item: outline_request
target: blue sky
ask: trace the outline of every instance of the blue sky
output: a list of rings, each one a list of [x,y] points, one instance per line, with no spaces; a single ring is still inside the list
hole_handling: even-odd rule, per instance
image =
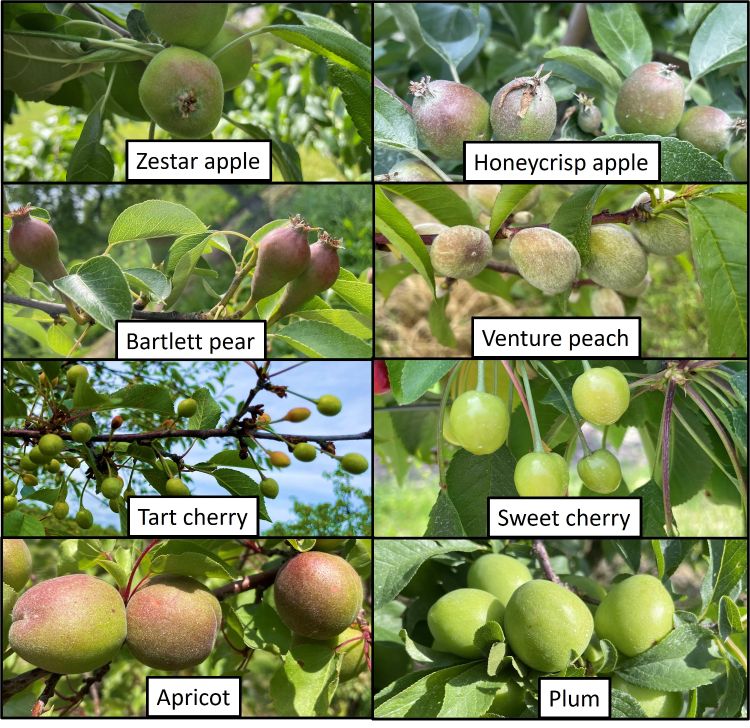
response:
[[[275,419],[284,415],[291,407],[308,406],[312,412],[311,418],[301,423],[279,423],[276,427],[279,432],[297,435],[329,434],[334,441],[337,434],[352,434],[368,430],[371,426],[372,408],[371,363],[367,361],[322,362],[310,361],[278,377],[274,381],[302,394],[312,397],[334,393],[343,403],[342,411],[336,417],[326,417],[318,413],[314,405],[292,394],[283,400],[264,392],[256,401],[267,405],[266,411]],[[280,495],[274,500],[266,499],[266,506],[272,520],[287,520],[292,517],[292,496],[307,504],[333,501],[333,484],[321,474],[334,470],[334,460],[320,454],[312,463],[301,463],[292,458],[292,466],[270,473],[280,484]],[[249,378],[247,365],[238,361],[235,368],[226,379],[225,389],[239,401],[243,401],[247,393]],[[118,527],[118,516],[110,511],[98,496],[89,496],[87,491],[84,505],[94,513],[96,523]],[[210,476],[194,473],[190,488],[198,495],[228,495]],[[195,463],[208,459],[219,450],[218,441],[198,441],[185,459],[187,463]],[[359,452],[371,462],[371,440],[356,440],[337,443],[337,453]],[[353,484],[369,493],[372,476],[372,466],[366,473],[353,477]],[[292,359],[272,363],[271,372],[287,368],[295,363]],[[270,449],[286,450],[285,446],[275,447],[272,442],[262,441]],[[109,368],[118,369],[118,363],[112,362]],[[253,471],[245,470],[252,477],[256,477]],[[76,507],[71,503],[72,516]],[[219,424],[227,422],[225,415]],[[191,367],[200,363],[190,362]]]

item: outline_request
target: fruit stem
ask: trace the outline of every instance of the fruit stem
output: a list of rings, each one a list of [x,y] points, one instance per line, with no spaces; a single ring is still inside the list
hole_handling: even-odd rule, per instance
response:
[[[420,151],[416,149],[410,149],[409,152],[429,167],[445,182],[453,182],[453,180],[428,157]]]
[[[665,529],[668,536],[673,536],[673,518],[671,510],[670,487],[670,460],[671,438],[672,410],[676,385],[674,378],[668,382],[663,411],[661,427],[662,431],[661,461],[662,467],[662,486],[663,504],[665,516]]]
[[[583,371],[585,372],[590,370],[591,368],[591,366],[587,360],[582,360]]]
[[[439,486],[441,489],[446,487],[446,477],[445,460],[443,457],[443,447],[444,445],[442,433],[443,425],[448,398],[449,398],[452,384],[458,373],[461,368],[461,363],[457,363],[453,368],[447,380],[442,395],[437,420],[437,425],[436,454],[439,471]]]
[[[517,393],[526,413],[530,428],[532,439],[534,434],[533,427],[531,423],[532,417],[523,389],[517,377],[509,360],[500,360],[507,373],[511,382]],[[512,397],[509,400],[508,406],[512,408]]]
[[[485,361],[480,359],[477,364],[477,386],[476,388],[478,392],[483,393],[486,391],[485,386]]]
[[[534,445],[534,452],[541,453],[545,452],[536,415],[526,367],[526,362],[520,361],[520,368],[529,407],[532,429]]]
[[[591,451],[588,445],[582,430],[580,421],[567,395],[558,380],[542,362],[537,360],[532,365],[549,379],[557,390],[563,400],[571,418],[574,423],[583,448],[585,456],[591,455]],[[604,439],[601,446],[604,447]]]

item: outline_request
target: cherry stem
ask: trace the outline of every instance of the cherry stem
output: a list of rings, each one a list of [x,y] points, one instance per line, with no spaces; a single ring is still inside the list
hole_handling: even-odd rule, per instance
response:
[[[522,361],[520,363],[521,373],[528,402],[532,428],[534,447],[534,452],[541,453],[545,452],[542,440],[536,415],[526,367],[526,362]]]
[[[523,388],[518,380],[512,365],[509,360],[500,360],[505,369],[517,393],[526,413],[530,428],[530,432],[533,440],[534,432],[532,424],[532,417],[527,400],[526,399]],[[509,402],[509,406],[511,406],[513,402]]]
[[[147,554],[150,551],[160,542],[160,539],[153,539],[145,549],[141,553],[137,559],[131,571],[125,591],[123,594],[123,599],[127,605],[127,603],[130,597],[132,584],[136,573],[140,565]]]
[[[673,536],[673,518],[671,509],[670,492],[670,454],[672,413],[676,384],[674,379],[670,379],[667,388],[663,412],[662,423],[662,450],[661,454],[662,462],[662,485],[663,503],[665,515],[665,527],[667,535]]]

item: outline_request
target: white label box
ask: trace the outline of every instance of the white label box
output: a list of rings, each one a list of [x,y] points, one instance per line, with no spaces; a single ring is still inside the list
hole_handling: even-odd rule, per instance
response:
[[[573,497],[569,498],[521,497],[505,498],[487,497],[488,536],[493,537],[554,537],[563,536],[572,538],[640,537],[642,529],[642,500],[637,497],[619,497],[597,498]]]
[[[205,496],[177,497],[149,496],[132,496],[127,500],[128,510],[128,536],[135,536],[185,537],[205,536],[252,537],[260,533],[258,498],[254,496],[243,497]]]
[[[641,344],[641,317],[616,318],[612,317],[538,318],[530,317],[506,318],[472,317],[472,356],[479,358],[527,358],[636,358],[640,356]]]
[[[148,717],[241,717],[241,677],[173,677],[147,677],[146,688]]]
[[[270,182],[272,173],[271,140],[251,141],[221,140],[199,141],[166,140],[162,141],[145,141],[127,140],[126,145],[126,181],[151,181],[155,180],[176,182],[195,181],[259,181]]]
[[[154,321],[132,320],[116,322],[116,358],[136,360],[194,360],[198,359],[213,360],[245,360],[266,358],[266,321]]]
[[[610,680],[606,678],[539,678],[539,695],[538,714],[539,718],[611,718],[610,701]]]

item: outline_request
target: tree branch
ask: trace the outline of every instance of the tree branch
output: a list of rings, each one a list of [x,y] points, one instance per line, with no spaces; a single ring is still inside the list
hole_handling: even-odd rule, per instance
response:
[[[280,567],[279,568],[246,576],[241,579],[222,586],[213,590],[214,596],[221,601],[226,597],[234,595],[260,587],[265,587],[269,586],[274,582]]]
[[[40,668],[35,668],[17,676],[3,681],[2,686],[2,703],[5,704],[10,698],[26,689],[29,686],[41,679],[45,678],[51,674],[47,671]]]
[[[48,701],[54,696],[56,686],[62,675],[52,673],[47,679],[44,689],[39,698],[34,705],[31,712],[31,717],[40,717]]]
[[[544,572],[547,579],[559,585],[563,585],[560,579],[553,570],[546,548],[542,540],[536,539],[532,541],[532,549]]]

